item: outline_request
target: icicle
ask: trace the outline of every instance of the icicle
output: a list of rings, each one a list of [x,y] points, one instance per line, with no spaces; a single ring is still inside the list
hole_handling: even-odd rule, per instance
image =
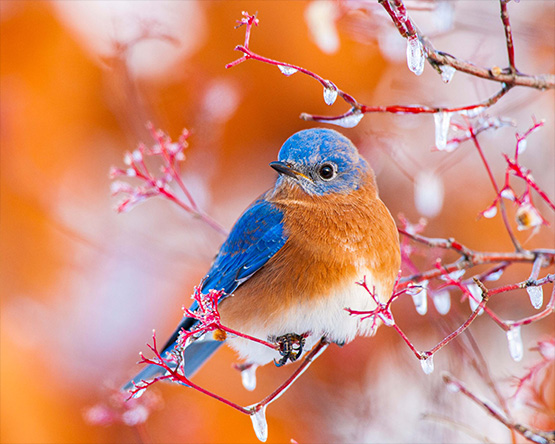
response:
[[[433,355],[431,355],[425,359],[421,359],[420,362],[423,370],[426,375],[430,374],[434,371]]]
[[[434,114],[435,132],[435,140],[436,148],[441,151],[445,151],[447,146],[447,138],[450,125],[450,121],[452,113],[448,112],[441,111]]]
[[[416,286],[412,287],[412,292],[409,288],[409,294],[411,294],[416,310],[420,315],[425,315],[427,312],[427,289],[428,281],[423,281],[420,286]]]
[[[434,294],[433,299],[434,305],[436,309],[439,314],[443,315],[447,314],[450,310],[451,305],[451,301],[450,294],[448,290],[440,290]]]
[[[473,312],[477,309],[482,299],[482,293],[480,289],[477,284],[473,283],[468,283],[467,288],[472,296],[468,296],[470,308]],[[478,313],[480,316],[483,312],[483,307]]]
[[[250,415],[255,433],[258,439],[262,442],[266,442],[268,435],[268,427],[266,419],[266,409],[267,405],[263,405],[259,410],[255,411]]]
[[[327,105],[334,105],[332,104],[336,101],[338,94],[338,93],[337,89],[333,86],[327,86],[329,87],[325,87],[323,92],[324,100]]]
[[[297,72],[298,70],[295,68],[282,65],[277,65],[281,72],[286,76],[290,76]]]
[[[532,305],[535,309],[540,309],[543,304],[543,288],[540,286],[530,286],[526,288]]]
[[[362,114],[359,109],[350,114],[340,119],[326,121],[329,123],[337,125],[346,128],[353,128],[359,123],[363,116],[363,112]]]
[[[412,36],[407,38],[407,48],[406,52],[407,56],[407,63],[410,70],[417,75],[421,75],[424,68],[425,60],[423,48],[417,36]]]
[[[513,360],[517,361],[521,361],[523,356],[523,345],[521,335],[521,326],[516,326],[511,328],[506,332],[509,348],[510,354]]]
[[[449,83],[452,79],[456,70],[456,69],[451,66],[447,65],[440,65],[441,77],[443,82],[445,83]]]
[[[257,365],[253,364],[241,371],[241,377],[242,383],[244,388],[249,391],[253,391],[256,387],[257,383],[256,374]]]

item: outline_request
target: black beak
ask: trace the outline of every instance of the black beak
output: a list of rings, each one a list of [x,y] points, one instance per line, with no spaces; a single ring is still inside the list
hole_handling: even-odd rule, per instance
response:
[[[280,161],[274,161],[269,164],[272,168],[276,170],[279,174],[285,175],[297,179],[300,177],[302,177],[306,178],[306,176],[298,171],[294,169],[285,163]]]

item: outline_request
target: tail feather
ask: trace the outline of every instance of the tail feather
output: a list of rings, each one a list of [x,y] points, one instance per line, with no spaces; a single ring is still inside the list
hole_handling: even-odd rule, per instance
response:
[[[186,377],[191,377],[204,363],[224,342],[211,339],[203,338],[188,345],[184,353],[185,368],[184,369]],[[132,390],[135,384],[143,380],[148,381],[164,373],[164,369],[157,365],[151,364],[142,369],[137,375],[122,386],[121,391],[128,391]],[[163,357],[167,356],[175,348],[179,334],[182,329],[189,330],[196,324],[196,321],[190,318],[184,318],[165,345],[160,354]]]

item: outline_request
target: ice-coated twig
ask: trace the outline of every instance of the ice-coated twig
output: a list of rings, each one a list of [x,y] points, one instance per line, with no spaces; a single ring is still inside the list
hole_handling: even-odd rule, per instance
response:
[[[520,424],[515,422],[505,414],[496,406],[490,402],[479,397],[472,392],[463,382],[446,372],[443,372],[442,378],[447,387],[451,392],[463,394],[485,410],[492,416],[503,424],[508,428],[518,433],[528,440],[538,444],[551,444],[555,443],[555,432],[547,432],[536,429],[530,426]]]

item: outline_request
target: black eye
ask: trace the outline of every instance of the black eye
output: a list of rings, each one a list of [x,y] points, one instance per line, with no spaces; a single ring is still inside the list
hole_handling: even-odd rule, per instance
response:
[[[326,164],[321,165],[318,171],[319,176],[324,180],[330,180],[334,178],[336,173],[333,165],[329,163],[324,163]]]

